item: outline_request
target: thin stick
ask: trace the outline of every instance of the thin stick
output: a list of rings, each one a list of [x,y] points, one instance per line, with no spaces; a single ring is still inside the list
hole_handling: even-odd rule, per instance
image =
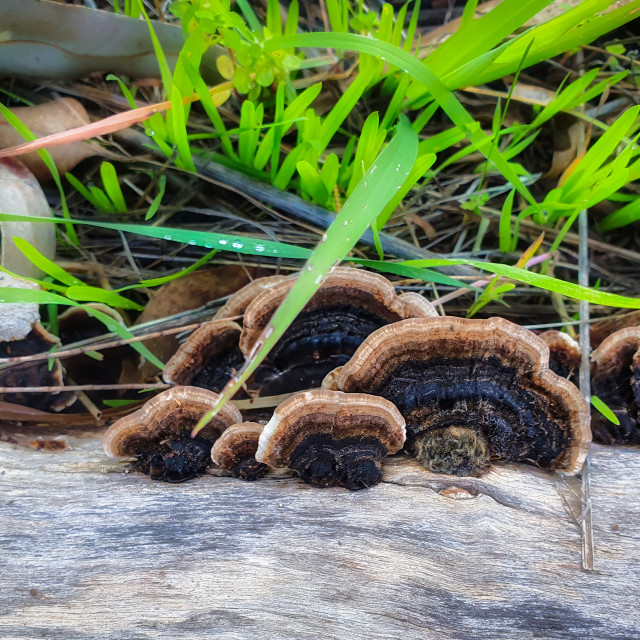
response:
[[[123,390],[144,390],[167,389],[174,385],[162,383],[151,383],[147,384],[141,383],[133,383],[131,384],[108,384],[86,385],[71,385],[49,386],[13,387],[0,387],[0,394],[13,393],[58,393],[64,391],[100,391]]]
[[[89,351],[98,351],[121,346],[133,343],[183,332],[192,331],[198,328],[208,321],[181,326],[146,334],[127,339],[120,339],[100,344],[91,344],[87,346],[53,352],[47,352],[25,356],[20,356],[9,358],[0,358],[0,370],[15,365],[28,362],[32,362],[54,358],[64,358],[83,354]]]
[[[582,512],[579,520],[582,534],[582,566],[584,570],[594,571],[594,547],[592,523],[592,509],[590,491],[590,458],[587,454],[582,471],[582,501]],[[581,355],[581,360],[579,380],[581,393],[589,403],[591,394],[590,383],[590,345],[589,322],[590,309],[588,301],[580,301],[579,306],[580,327],[579,332]],[[580,241],[579,250],[579,284],[583,286],[589,286],[588,211],[582,210],[578,217]]]

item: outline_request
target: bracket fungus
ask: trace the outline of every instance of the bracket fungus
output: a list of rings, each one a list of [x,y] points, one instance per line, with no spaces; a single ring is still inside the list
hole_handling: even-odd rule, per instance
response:
[[[291,279],[287,276],[279,275],[257,278],[234,293],[229,299],[217,312],[214,317],[217,319],[226,319],[244,315],[247,307],[256,297],[264,291],[282,282]]]
[[[323,281],[311,299],[271,351],[266,362],[256,371],[252,384],[260,390],[260,395],[275,395],[319,387],[325,375],[334,368],[346,363],[365,338],[379,327],[407,318],[438,316],[435,307],[423,297],[415,293],[396,294],[393,284],[383,276],[353,268],[335,268]],[[288,279],[271,287],[256,297],[246,309],[240,341],[240,348],[246,357],[273,314],[293,286],[293,281]]]
[[[231,425],[215,442],[211,451],[211,456],[214,463],[231,472],[234,477],[250,481],[263,477],[268,469],[267,465],[256,461],[255,457],[258,447],[259,438],[265,426],[255,422],[243,422],[243,423]]]
[[[238,346],[241,330],[240,325],[230,320],[213,320],[199,327],[178,350],[165,366],[162,377],[167,384],[191,385],[217,392],[221,391],[233,374],[233,371],[240,368],[244,362],[244,357]]]
[[[580,347],[577,341],[567,334],[556,330],[548,330],[538,335],[546,343],[549,348],[549,368],[558,375],[569,380],[574,383],[578,382],[581,357]]]
[[[640,444],[640,326],[618,330],[606,338],[591,354],[592,393],[596,395],[610,407],[619,420],[620,425],[616,425],[594,411],[592,428],[595,439],[608,444]]]
[[[429,319],[411,319],[376,330],[360,347],[346,365],[328,375],[322,386],[350,393],[369,393],[382,396],[395,404],[407,421],[408,449],[431,471],[460,475],[478,474],[487,469],[491,459],[529,462],[544,468],[577,473],[585,459],[591,437],[588,404],[574,385],[548,369],[549,350],[544,342],[528,330],[500,318],[481,320],[442,317]]]
[[[340,486],[353,490],[371,487],[382,480],[381,458],[402,449],[405,439],[405,422],[397,408],[390,402],[382,398],[365,394],[346,394],[334,391],[314,390],[294,395],[279,406],[260,436],[256,460],[277,468],[290,468],[306,482],[319,487]]]
[[[203,414],[215,406],[219,398],[217,394],[197,387],[177,386],[163,392],[151,399],[140,409],[114,423],[103,435],[103,447],[108,456],[115,458],[136,457],[140,470],[153,479],[176,483],[185,481],[204,473],[211,460],[211,449],[215,441],[229,426],[242,420],[240,412],[230,403],[226,404],[195,438],[190,437],[191,431]]]

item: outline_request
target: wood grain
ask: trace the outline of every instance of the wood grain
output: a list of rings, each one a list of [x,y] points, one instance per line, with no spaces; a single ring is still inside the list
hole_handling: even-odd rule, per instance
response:
[[[455,479],[428,473],[410,459],[397,458],[387,462],[384,483],[368,491],[351,493],[341,489],[316,490],[287,477],[271,477],[255,483],[211,475],[180,486],[155,483],[102,456],[97,439],[69,438],[71,449],[52,454],[6,443],[0,443],[0,638],[94,639],[311,638],[405,638],[640,639],[639,591],[640,511],[640,450],[594,446],[591,453],[591,491],[596,571],[581,570],[580,482],[526,467],[504,466],[479,479]]]

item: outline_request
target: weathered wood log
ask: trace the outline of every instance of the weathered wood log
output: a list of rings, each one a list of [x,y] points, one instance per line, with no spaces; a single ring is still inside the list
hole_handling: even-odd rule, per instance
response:
[[[592,447],[590,476],[595,572],[581,569],[581,510],[587,496],[581,496],[581,480],[544,473],[526,466],[501,466],[480,478],[454,478],[428,473],[409,458],[396,458],[386,462],[384,483],[370,490],[352,493],[342,489],[313,489],[290,477],[269,477],[254,483],[210,475],[182,485],[156,483],[103,456],[97,439],[70,439],[71,449],[53,454],[6,443],[0,443],[0,637],[64,639],[233,638],[388,638],[631,639],[640,637],[640,564],[640,450],[631,448]]]

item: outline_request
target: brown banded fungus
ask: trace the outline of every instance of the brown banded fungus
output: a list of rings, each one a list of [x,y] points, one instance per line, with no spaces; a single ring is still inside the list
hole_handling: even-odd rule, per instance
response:
[[[581,359],[581,353],[579,343],[566,333],[555,330],[549,330],[538,335],[546,343],[549,348],[549,368],[558,375],[569,380],[575,384],[578,382],[578,377]]]
[[[256,279],[236,292],[216,314],[213,320],[204,324],[193,333],[166,364],[163,373],[163,380],[169,384],[191,385],[217,392],[221,391],[232,376],[244,363],[244,357],[239,347],[242,318],[236,322],[230,319],[243,315],[248,304],[259,294],[278,283],[287,280],[287,276],[271,276]]]
[[[277,395],[320,386],[325,375],[334,368],[346,363],[365,338],[379,327],[407,318],[437,316],[435,309],[426,299],[415,293],[396,294],[393,284],[383,276],[353,268],[335,268],[324,280],[312,298],[271,351],[266,362],[256,372],[252,384],[264,396]],[[255,298],[246,309],[240,341],[240,349],[247,356],[273,314],[293,286],[293,281],[289,279],[270,288]]]
[[[328,375],[323,386],[351,393],[364,392],[382,396],[395,404],[407,421],[408,449],[431,471],[462,475],[476,474],[488,469],[490,459],[530,462],[542,468],[573,472],[579,471],[587,452],[590,440],[588,405],[574,385],[548,369],[549,352],[546,344],[531,332],[500,318],[477,320],[443,317],[430,319],[412,319],[379,329],[365,341],[346,365]]]
[[[241,330],[240,325],[230,320],[213,320],[199,327],[179,349],[166,365],[162,377],[167,384],[191,385],[217,392],[221,391],[236,370],[240,368],[244,362],[244,357],[238,346]]]
[[[257,278],[234,293],[229,299],[218,311],[213,318],[218,319],[225,319],[243,316],[248,305],[260,294],[264,291],[284,281],[289,280],[289,276],[279,275]]]
[[[231,425],[215,442],[211,451],[211,456],[214,463],[231,472],[234,477],[250,481],[263,477],[268,469],[267,465],[256,461],[255,457],[260,436],[265,426],[255,422],[243,422],[243,423]]]
[[[591,355],[592,393],[597,396],[610,407],[619,420],[620,425],[616,425],[594,410],[592,427],[594,439],[609,444],[640,444],[640,326],[621,329],[608,336]]]
[[[213,408],[218,401],[219,395],[204,389],[183,386],[169,389],[151,399],[139,410],[115,422],[103,435],[103,447],[109,457],[135,457],[141,471],[153,479],[176,483],[185,481],[204,473],[211,460],[211,449],[214,443],[227,427],[242,420],[240,412],[229,402],[194,438],[190,437],[191,431],[203,414]]]
[[[277,468],[290,468],[306,482],[319,487],[339,486],[354,490],[370,487],[382,481],[381,459],[388,454],[396,453],[403,446],[405,438],[405,421],[394,405],[383,398],[362,394],[344,394],[336,391],[314,390],[294,395],[279,406],[260,436],[256,460]]]

